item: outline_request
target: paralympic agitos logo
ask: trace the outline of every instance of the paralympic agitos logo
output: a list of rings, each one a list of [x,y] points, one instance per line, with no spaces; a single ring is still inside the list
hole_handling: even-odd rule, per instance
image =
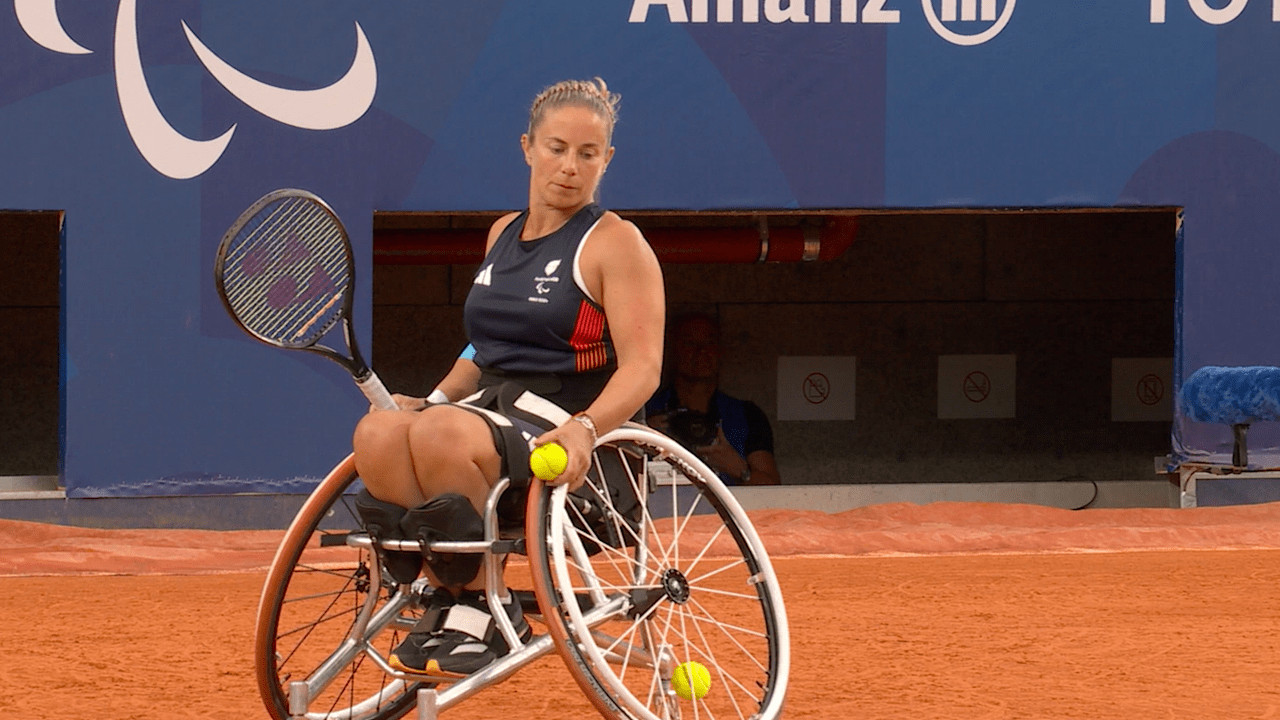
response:
[[[200,63],[228,92],[254,110],[281,123],[304,129],[329,130],[346,126],[363,116],[372,104],[377,86],[377,71],[371,47],[359,24],[355,22],[356,54],[344,76],[329,86],[308,90],[295,90],[268,85],[244,74],[221,59],[183,22],[181,28]],[[188,139],[166,120],[149,88],[140,55],[137,31],[136,0],[119,0],[113,49],[117,92],[124,121],[137,149],[153,168],[172,179],[189,179],[204,173],[222,156],[237,127],[233,124],[215,139]],[[41,47],[64,54],[80,55],[92,53],[69,36],[58,17],[55,0],[14,0],[15,14],[24,32]]]
[[[758,23],[833,23],[896,24],[901,21],[899,10],[891,7],[900,0],[633,0],[628,22],[639,23],[650,21],[650,9],[665,9],[668,20],[673,23]],[[921,7],[926,20],[937,35],[951,44],[970,46],[985,43],[1001,33],[1010,22],[1017,0],[921,0]]]

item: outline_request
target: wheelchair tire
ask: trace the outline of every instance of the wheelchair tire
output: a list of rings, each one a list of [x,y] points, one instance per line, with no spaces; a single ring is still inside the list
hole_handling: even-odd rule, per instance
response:
[[[347,494],[357,480],[353,456],[348,456],[313,491],[287,530],[268,573],[260,600],[255,630],[255,670],[260,693],[271,719],[291,720],[291,701],[304,706],[308,720],[395,720],[415,708],[419,684],[390,679],[367,656],[373,650],[385,658],[413,622],[408,601],[409,586],[396,586],[385,572],[373,573],[374,557],[369,550],[347,546],[345,538],[362,530],[354,505],[354,494]],[[304,697],[294,698],[293,682],[307,681]]]

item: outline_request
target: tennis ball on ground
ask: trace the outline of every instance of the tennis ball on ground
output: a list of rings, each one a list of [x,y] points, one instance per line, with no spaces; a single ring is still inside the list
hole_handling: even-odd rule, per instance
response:
[[[672,687],[678,696],[687,700],[704,697],[710,689],[711,680],[708,668],[695,661],[690,661],[681,664],[676,668],[671,681]]]
[[[567,454],[563,447],[557,443],[552,442],[535,448],[530,454],[530,467],[535,477],[544,481],[552,480],[559,476],[565,469],[567,465]]]

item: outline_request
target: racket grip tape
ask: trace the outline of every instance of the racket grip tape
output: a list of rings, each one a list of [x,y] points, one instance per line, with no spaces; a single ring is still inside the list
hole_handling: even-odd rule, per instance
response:
[[[357,379],[356,384],[373,406],[383,410],[396,410],[398,406],[387,389],[375,372],[370,371],[369,376],[362,380]]]

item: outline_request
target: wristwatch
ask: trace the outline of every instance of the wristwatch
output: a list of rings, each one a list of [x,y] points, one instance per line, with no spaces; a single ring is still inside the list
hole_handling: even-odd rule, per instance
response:
[[[751,476],[751,469],[748,464],[745,470],[744,470],[739,479],[742,484],[748,484]]]

